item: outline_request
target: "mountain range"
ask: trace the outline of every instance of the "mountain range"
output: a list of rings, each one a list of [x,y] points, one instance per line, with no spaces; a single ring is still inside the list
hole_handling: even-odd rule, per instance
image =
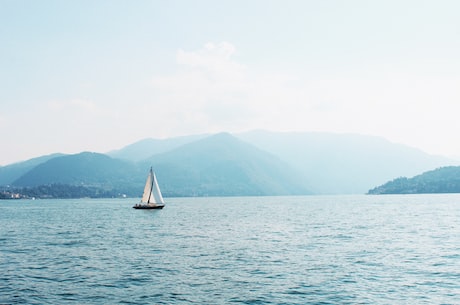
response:
[[[282,133],[263,131],[254,131],[238,134],[221,133],[212,135],[196,135],[165,139],[145,139],[106,154],[85,152],[73,155],[54,154],[0,167],[0,184],[18,188],[31,188],[43,185],[70,185],[111,190],[113,194],[125,194],[138,197],[142,191],[145,177],[150,166],[154,167],[164,196],[211,196],[266,195],[333,194],[362,193],[395,177],[412,176],[431,169],[456,164],[453,160],[439,156],[432,156],[414,148],[390,142],[382,138],[352,134],[313,133]]]

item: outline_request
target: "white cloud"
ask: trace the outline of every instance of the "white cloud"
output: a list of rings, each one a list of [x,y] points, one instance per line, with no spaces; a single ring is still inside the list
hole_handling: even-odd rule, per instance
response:
[[[244,66],[232,60],[231,58],[235,53],[236,49],[233,45],[227,42],[223,42],[216,44],[209,42],[200,50],[193,52],[189,52],[181,50],[177,51],[176,59],[178,64],[196,68],[201,68],[212,72],[213,71],[218,73],[224,70],[227,72],[237,72],[242,69],[244,69]]]
[[[234,60],[233,56],[236,52],[236,48],[228,42],[218,44],[208,43],[201,49],[196,51],[188,51],[178,50],[177,55],[178,70],[175,74],[166,76],[159,75],[153,78],[152,83],[159,100],[163,101],[164,105],[159,105],[167,117],[180,117],[184,119],[176,123],[178,128],[199,128],[201,132],[209,132],[222,130],[235,131],[261,127],[261,125],[279,127],[282,122],[281,118],[292,105],[301,98],[302,93],[294,87],[289,88],[292,77],[285,75],[277,75],[259,74]]]

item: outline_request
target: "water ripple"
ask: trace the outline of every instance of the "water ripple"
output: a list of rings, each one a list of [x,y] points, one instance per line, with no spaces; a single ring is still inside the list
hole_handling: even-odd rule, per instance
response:
[[[289,197],[197,198],[170,199],[166,208],[161,211],[135,211],[130,200],[53,200],[21,201],[21,210],[16,207],[17,202],[0,202],[0,304],[291,304],[455,304],[460,293],[460,195],[418,196],[327,196]]]

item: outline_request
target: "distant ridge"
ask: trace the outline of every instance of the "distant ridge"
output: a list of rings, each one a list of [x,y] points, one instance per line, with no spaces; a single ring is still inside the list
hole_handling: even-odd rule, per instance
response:
[[[34,158],[26,161],[14,163],[6,166],[0,167],[0,185],[7,185],[12,183],[26,173],[38,165],[56,157],[64,156],[64,154],[57,153]]]
[[[196,135],[177,137],[165,139],[144,139],[117,150],[111,151],[106,154],[112,157],[126,160],[135,161],[135,162],[144,160],[156,154],[164,153],[171,150],[194,141],[199,140],[210,135]]]
[[[58,183],[62,184],[77,185],[99,186],[108,187],[120,186],[125,183],[130,184],[136,179],[137,169],[132,163],[111,158],[103,154],[88,152],[84,152],[77,154],[56,157],[38,165],[22,176],[13,182],[13,186],[27,187],[42,185],[46,185]]]
[[[412,176],[431,169],[451,165],[458,165],[457,161],[443,157],[430,155],[418,149],[403,145],[392,143],[383,138],[356,134],[346,134],[315,132],[279,132],[254,131],[235,135],[239,138],[275,155],[303,173],[308,181],[311,188],[315,193],[328,194],[346,194],[351,193],[364,194],[372,187],[399,176]]]
[[[164,177],[162,189],[169,193],[184,192],[197,196],[224,196],[247,195],[282,195],[305,194],[311,193],[305,185],[305,181],[299,179],[300,175],[276,157],[234,137],[228,133],[220,133],[182,146],[167,153],[156,155],[142,163],[146,164],[153,164],[159,176]]]

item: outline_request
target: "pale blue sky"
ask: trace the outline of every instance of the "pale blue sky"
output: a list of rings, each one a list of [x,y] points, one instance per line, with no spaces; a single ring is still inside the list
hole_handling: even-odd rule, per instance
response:
[[[430,153],[460,156],[458,109],[460,105],[460,1],[450,1],[238,1],[45,1],[0,0],[0,136],[2,140],[0,166],[53,152],[74,153],[86,150],[104,152],[150,137],[159,138],[182,135],[223,131],[236,132],[254,129],[281,131],[314,131],[349,132],[382,136],[392,141],[416,147]]]

